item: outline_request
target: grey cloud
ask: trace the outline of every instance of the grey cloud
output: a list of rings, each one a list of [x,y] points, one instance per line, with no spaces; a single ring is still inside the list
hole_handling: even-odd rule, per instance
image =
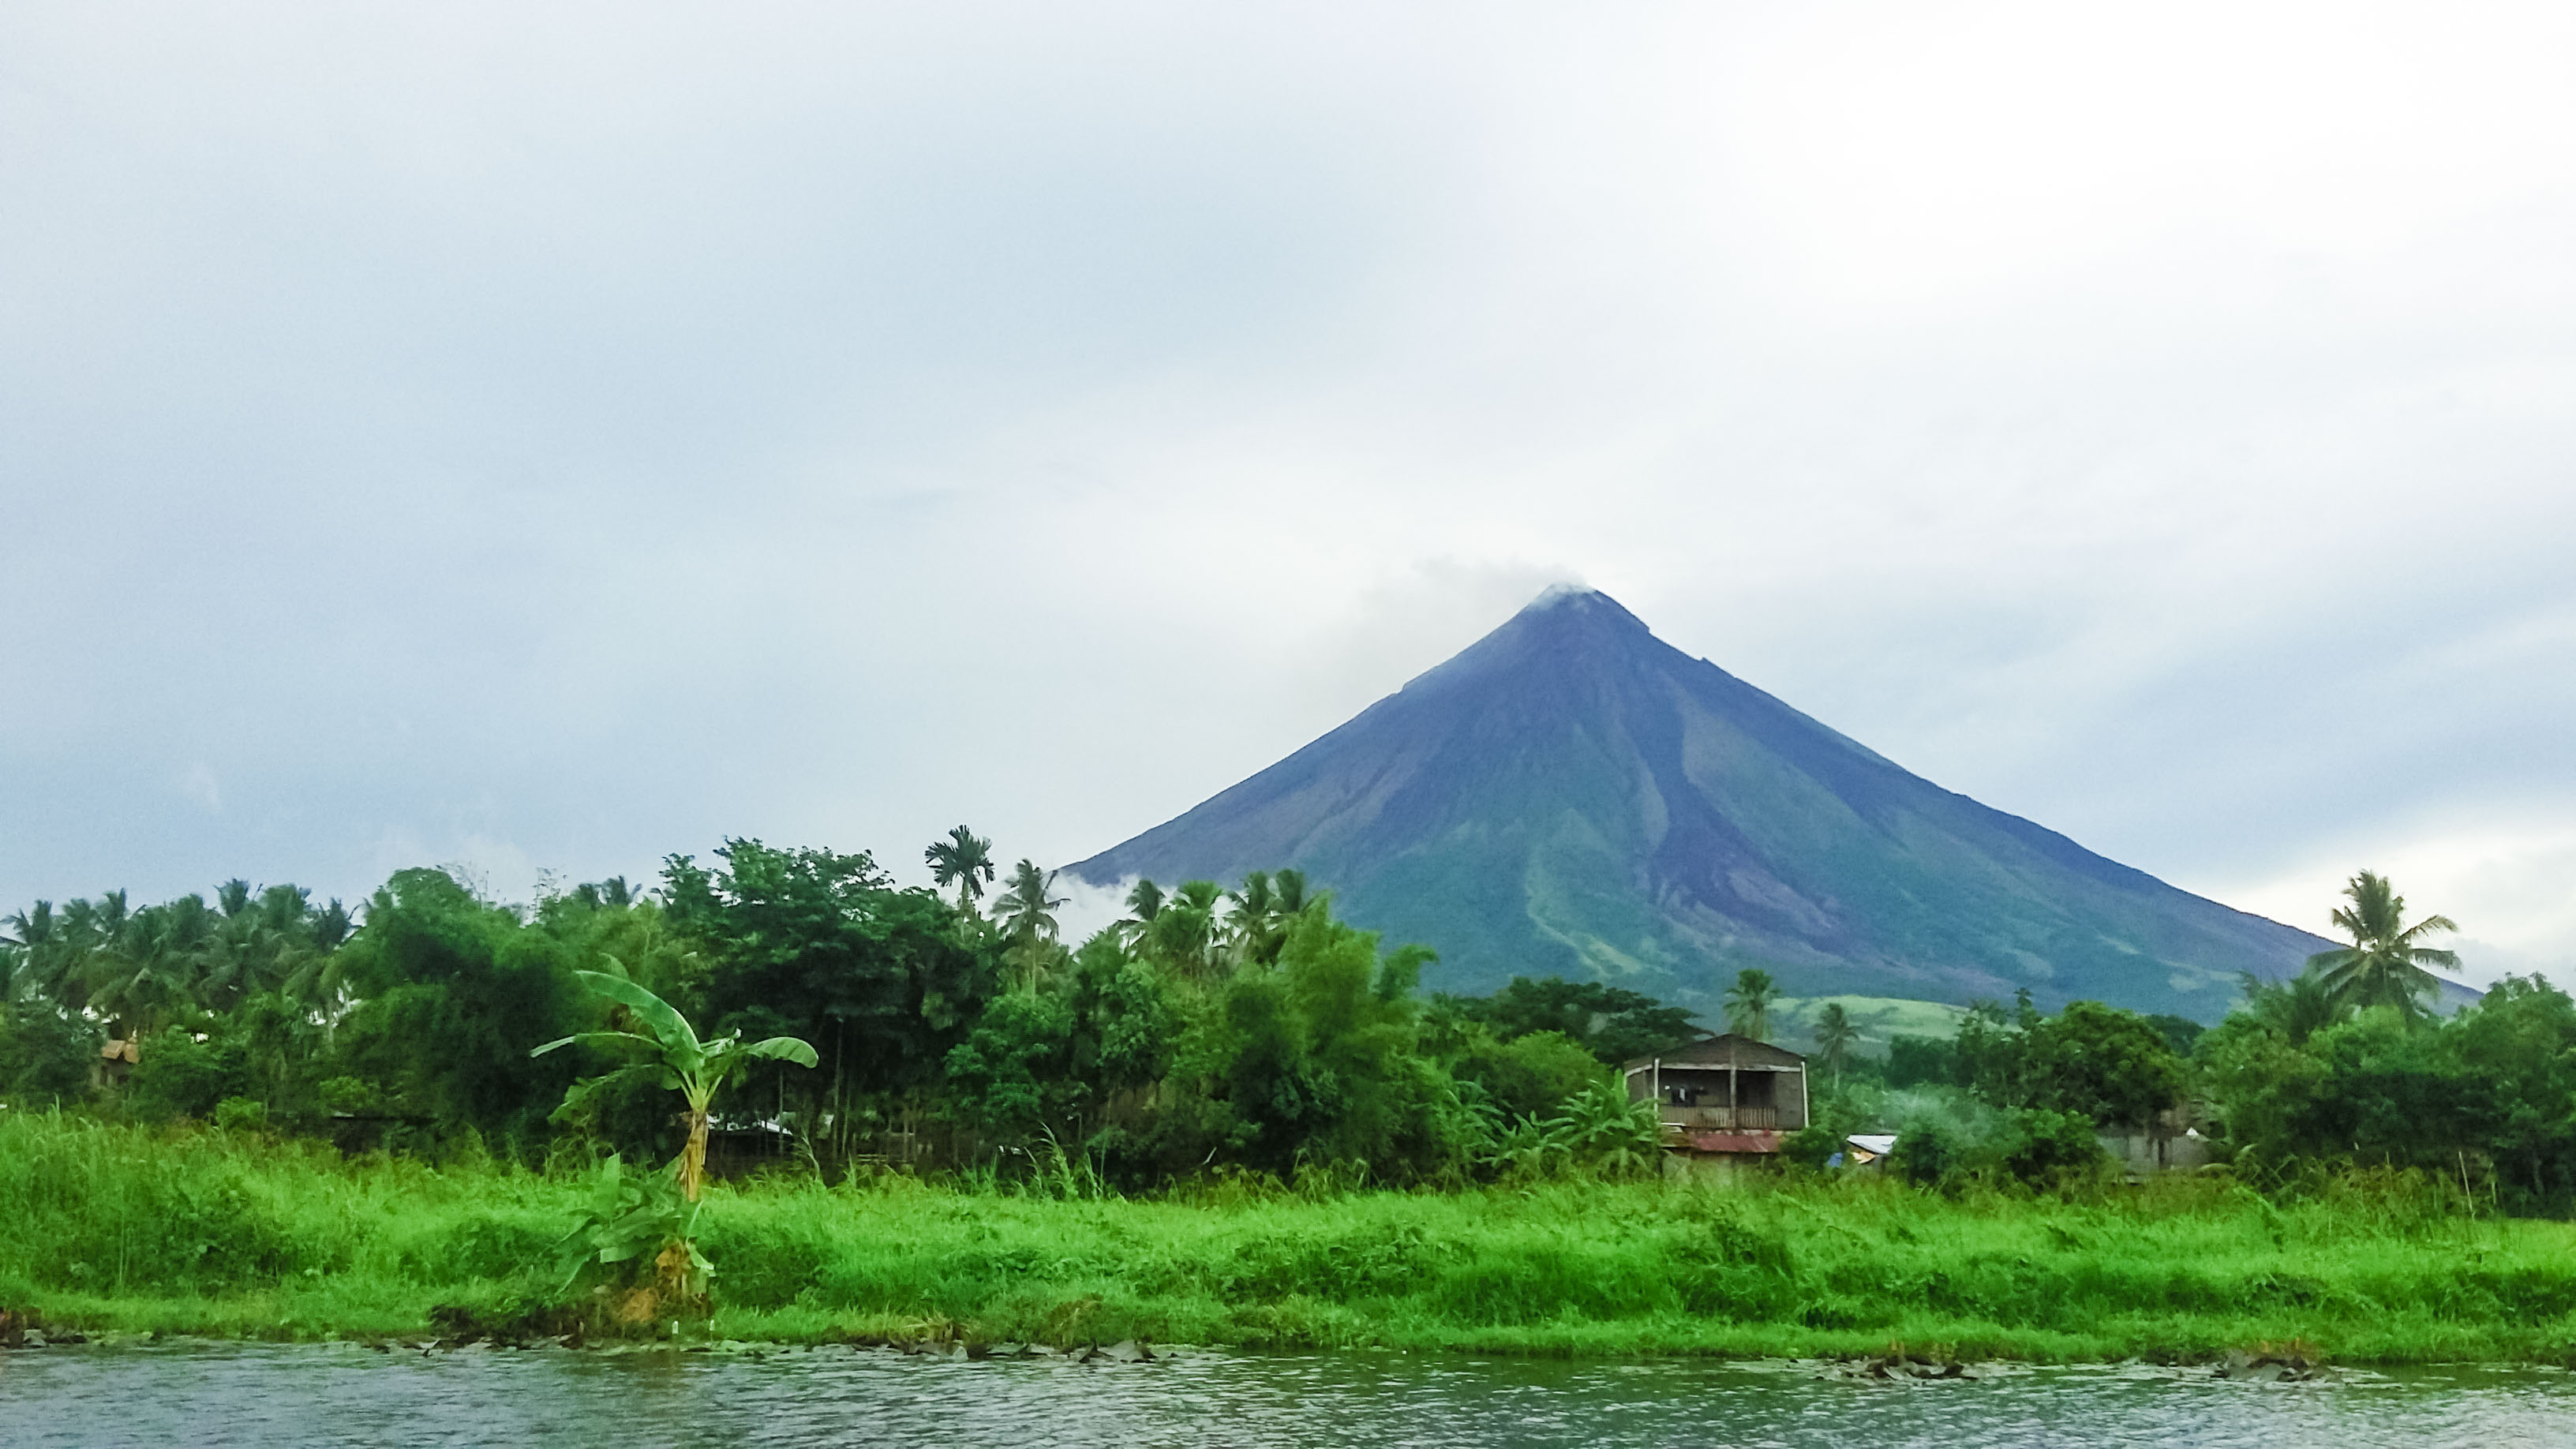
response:
[[[892,10],[238,11],[141,23],[29,6],[0,21],[0,353],[0,638],[20,683],[0,693],[0,897],[194,889],[236,872],[356,894],[395,864],[476,856],[503,890],[539,869],[632,875],[729,832],[873,848],[898,867],[960,818],[1043,861],[1083,856],[1270,762],[1463,644],[1553,578],[1607,588],[1662,632],[1925,774],[2198,890],[2289,914],[2375,850],[2476,901],[2497,950],[2545,954],[2561,923],[2554,833],[2576,828],[2566,539],[2574,532],[2576,106],[2547,65],[2567,22],[2540,7],[2352,28],[2332,9],[2175,11],[2155,34],[2045,6],[1763,14],[1656,6],[1575,21],[1535,7],[1247,12],[1148,7]]]

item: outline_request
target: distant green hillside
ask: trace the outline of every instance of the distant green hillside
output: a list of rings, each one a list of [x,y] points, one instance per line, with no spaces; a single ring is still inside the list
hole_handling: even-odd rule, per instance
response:
[[[2277,978],[2330,942],[2179,890],[2036,825],[1935,786],[1717,668],[1672,649],[1605,594],[1563,591],[1544,597],[1479,642],[1313,744],[1168,823],[1069,868],[1085,881],[1235,879],[1250,870],[1292,865],[1334,888],[1349,919],[1441,951],[1430,985],[1478,992],[1522,973],[1602,978],[1713,1012],[1726,983],[1745,965],[1770,969],[1793,997],[1844,995],[1963,1004],[2029,989],[2045,1008],[2079,997],[2210,1020],[2223,1013],[2241,970]]]

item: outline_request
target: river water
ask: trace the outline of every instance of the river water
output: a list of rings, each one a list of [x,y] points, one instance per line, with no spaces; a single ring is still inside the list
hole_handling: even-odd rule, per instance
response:
[[[320,1445],[705,1446],[914,1445],[1326,1446],[2102,1446],[2430,1449],[2576,1445],[2576,1375],[2552,1370],[2427,1370],[2287,1384],[2222,1383],[2200,1372],[2147,1369],[1999,1369],[1970,1382],[1890,1383],[1821,1378],[1813,1367],[1684,1363],[1572,1363],[1429,1356],[1182,1353],[1151,1364],[1084,1364],[1061,1360],[943,1361],[848,1349],[685,1354],[486,1350],[379,1353],[351,1345],[138,1344],[47,1349],[0,1356],[0,1446]]]

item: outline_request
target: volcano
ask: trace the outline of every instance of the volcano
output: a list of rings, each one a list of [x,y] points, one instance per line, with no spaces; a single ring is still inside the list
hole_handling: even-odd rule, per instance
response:
[[[1427,986],[1483,992],[1519,974],[1605,980],[1709,1012],[1742,967],[1768,969],[1790,996],[1854,995],[1963,1004],[2028,991],[2046,1009],[2080,998],[2212,1021],[2226,1010],[2242,971],[2278,980],[2333,942],[2183,891],[2040,826],[1936,786],[1710,663],[1673,649],[1606,594],[1558,588],[1467,649],[1291,756],[1158,827],[1066,869],[1086,882],[1237,880],[1249,871],[1293,866],[1330,889],[1347,920],[1438,951]]]

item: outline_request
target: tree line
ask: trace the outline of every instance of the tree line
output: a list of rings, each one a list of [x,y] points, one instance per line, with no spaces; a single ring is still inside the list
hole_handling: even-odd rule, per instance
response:
[[[467,1149],[530,1164],[671,1158],[682,1130],[653,1082],[610,1080],[622,1061],[582,1045],[532,1057],[536,1045],[621,1026],[580,972],[630,979],[717,1034],[811,1043],[815,1069],[750,1060],[712,1097],[715,1119],[830,1173],[868,1159],[1021,1173],[1075,1169],[1127,1188],[1213,1170],[1350,1172],[1383,1183],[1457,1180],[1584,1165],[1644,1171],[1657,1144],[1651,1114],[1626,1101],[1614,1068],[1697,1036],[1690,1013],[1606,983],[1522,978],[1483,998],[1421,992],[1424,947],[1384,948],[1295,870],[1133,888],[1124,919],[1078,943],[1063,941],[1053,875],[1027,860],[1002,873],[986,840],[961,826],[925,851],[933,886],[903,888],[870,856],[729,840],[706,862],[674,855],[649,889],[611,878],[504,905],[443,869],[404,869],[354,909],[293,887],[227,882],[212,894],[135,907],[120,893],[23,910],[0,922],[0,1101],[158,1120],[198,1119],[433,1154]],[[2215,1028],[2081,1001],[2045,1015],[2030,1002],[1977,1004],[1950,1037],[1897,1036],[1872,1055],[1838,1003],[1799,1023],[1813,1050],[1814,1122],[1787,1155],[1820,1166],[1861,1130],[1898,1133],[1898,1170],[1919,1180],[2045,1183],[2101,1169],[2097,1133],[2190,1128],[2238,1178],[2281,1187],[2352,1169],[2437,1171],[2505,1207],[2556,1212],[2576,1201],[2576,1002],[2541,978],[2506,979],[2467,1009],[2438,1011],[2429,969],[2457,962],[2427,943],[2449,920],[2411,920],[2386,879],[2363,872],[2334,918],[2351,940],[2284,983],[2246,979],[2237,1008]],[[1768,1039],[1781,993],[1765,971],[1746,969],[1724,996],[1728,1028]]]
[[[1824,1090],[1816,1127],[1796,1150],[1821,1163],[1855,1130],[1896,1132],[1896,1170],[1927,1183],[2011,1179],[2035,1184],[2097,1166],[2096,1134],[2162,1130],[2203,1134],[2220,1172],[2267,1189],[2300,1190],[2355,1173],[2417,1172],[2505,1210],[2557,1214],[2576,1206],[2576,1001],[2541,977],[2505,977],[2473,1003],[2445,1012],[2432,968],[2457,969],[2457,955],[2426,943],[2457,926],[2441,914],[2407,920],[2404,900],[2385,877],[2365,871],[2352,878],[2332,919],[2350,943],[2310,958],[2301,974],[2277,983],[2244,976],[2238,1005],[2215,1027],[2079,1001],[2048,1017],[2025,996],[2012,1007],[1979,1002],[1949,1038],[1896,1035],[1883,1059],[1849,1061],[1848,1081],[1830,1067],[1835,1044],[1820,1039]]]
[[[287,885],[129,908],[122,893],[21,911],[6,920],[7,999],[0,1006],[0,1100],[158,1120],[197,1119],[428,1153],[475,1151],[534,1165],[670,1158],[681,1130],[658,1083],[635,1079],[595,1035],[635,1029],[581,974],[629,980],[718,1034],[811,1043],[814,1069],[748,1058],[712,1097],[715,1123],[827,1171],[871,1160],[1015,1172],[1074,1166],[1106,1183],[1137,1187],[1204,1170],[1331,1171],[1383,1182],[1463,1180],[1520,1167],[1651,1164],[1652,1112],[1629,1105],[1610,1067],[1694,1036],[1687,1012],[1602,984],[1523,979],[1488,997],[1425,995],[1418,979],[1433,953],[1350,927],[1297,871],[1254,872],[1238,883],[1136,884],[1125,920],[1076,944],[1062,940],[1052,874],[1027,861],[1002,874],[986,840],[961,827],[925,851],[932,887],[900,887],[872,856],[729,840],[708,860],[673,855],[649,890],[617,878],[544,893],[532,906],[497,903],[448,870],[403,869],[354,910]]]

